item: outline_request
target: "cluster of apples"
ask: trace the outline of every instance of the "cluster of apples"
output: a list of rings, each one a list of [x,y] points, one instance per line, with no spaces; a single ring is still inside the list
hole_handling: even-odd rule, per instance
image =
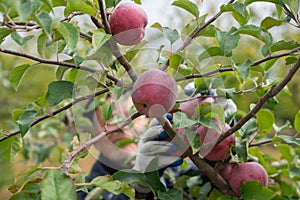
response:
[[[153,118],[163,116],[173,108],[176,102],[178,95],[178,87],[174,78],[169,75],[165,72],[157,69],[150,69],[139,76],[133,86],[132,93],[132,99],[135,106],[139,113],[146,115]],[[139,5],[132,3],[125,3],[119,5],[112,14],[109,22],[114,40],[118,43],[124,45],[136,45],[143,39],[145,28],[148,22],[146,13]],[[241,163],[229,164],[220,171],[220,174],[228,183],[236,194],[240,196],[240,188],[243,182],[250,180],[260,180],[265,187],[268,183],[268,177],[266,171],[260,164],[253,162],[247,162],[245,163]],[[200,125],[197,129],[197,133],[199,134],[201,143],[200,155],[211,161],[224,161],[230,157],[230,150],[231,146],[235,145],[235,136],[232,135],[228,137],[216,146],[214,146],[220,136],[221,133],[211,128]],[[199,105],[206,103],[214,103],[214,98],[208,98],[202,99],[200,98],[180,104],[179,110],[184,113],[189,119],[193,116],[196,109]],[[214,121],[224,133],[226,131],[231,127],[227,124],[223,125],[220,121],[216,120]]]

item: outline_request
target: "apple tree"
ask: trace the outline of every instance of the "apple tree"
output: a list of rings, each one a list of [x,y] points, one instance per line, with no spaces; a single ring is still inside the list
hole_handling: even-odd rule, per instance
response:
[[[0,74],[2,87],[10,92],[11,96],[7,95],[4,90],[0,91],[1,101],[0,154],[0,168],[3,173],[0,185],[10,192],[10,199],[76,199],[76,191],[82,190],[88,192],[89,198],[99,198],[104,190],[116,194],[125,194],[130,200],[135,198],[134,182],[146,184],[158,199],[300,199],[300,139],[300,86],[299,82],[300,52],[300,4],[298,0],[245,0],[209,1],[173,0],[163,8],[161,20],[152,20],[145,1],[134,0],[130,3],[116,0],[22,0],[10,1],[0,0],[1,23],[0,32]],[[172,189],[166,190],[161,182],[157,171],[143,173],[130,170],[121,170],[111,175],[97,177],[89,183],[85,182],[86,171],[81,169],[81,163],[85,163],[91,147],[107,135],[126,127],[131,127],[136,119],[146,115],[158,120],[170,138],[175,140],[179,134],[187,144],[183,150],[181,170],[185,170],[191,161],[207,178],[203,179],[199,174],[176,176],[167,170],[163,175],[171,180]],[[113,128],[100,133],[91,131],[91,122],[82,116],[85,110],[92,110],[96,107],[101,107],[105,119],[112,119]],[[108,94],[117,99],[133,97],[133,104],[129,112],[130,116],[113,116],[115,104],[104,99]],[[17,166],[24,161],[28,164],[18,173],[9,178],[12,166]],[[216,102],[231,101],[236,107],[229,112]],[[169,112],[173,114],[172,123],[164,116]],[[185,86],[194,83],[189,92]],[[124,142],[138,143],[138,139]],[[165,25],[166,17],[172,23]],[[86,102],[93,102],[88,108]],[[150,109],[158,104],[163,106]]]

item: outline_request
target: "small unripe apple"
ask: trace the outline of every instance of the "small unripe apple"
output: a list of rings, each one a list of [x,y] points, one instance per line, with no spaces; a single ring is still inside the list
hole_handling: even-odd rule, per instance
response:
[[[239,163],[235,165],[232,166],[232,171],[231,169],[230,177],[228,182],[233,191],[239,196],[241,196],[240,189],[243,183],[250,180],[256,180],[261,182],[264,187],[268,186],[268,176],[266,170],[259,163],[253,162],[248,162],[244,163]]]
[[[200,138],[201,145],[200,154],[206,158],[207,160],[214,161],[218,161],[227,159],[230,155],[230,147],[235,144],[235,136],[233,135],[229,136],[216,146],[214,146],[220,136],[219,132],[211,128],[208,128],[204,126],[199,126],[197,129],[197,133],[199,134]],[[226,124],[222,127],[222,123],[217,120],[215,120],[216,123],[223,132],[224,132],[230,129],[230,125]]]
[[[178,94],[178,90],[176,82],[172,77],[165,72],[161,70],[155,69],[150,69],[142,74],[135,82],[133,86],[132,99],[135,106],[139,113],[144,114],[150,117],[161,117],[172,109],[176,102]]]
[[[146,13],[141,6],[138,5],[134,3],[123,3],[118,6],[110,17],[109,22],[111,30],[111,32],[115,41],[120,44],[129,46],[138,44],[143,38],[145,33],[145,28],[148,22],[147,14]]]

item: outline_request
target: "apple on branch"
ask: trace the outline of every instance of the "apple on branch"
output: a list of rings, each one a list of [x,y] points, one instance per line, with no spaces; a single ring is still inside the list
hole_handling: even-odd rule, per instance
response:
[[[223,177],[225,181],[229,184],[232,189],[236,194],[236,195],[241,196],[240,189],[243,183],[247,181],[254,180],[259,181],[261,182],[263,186],[267,187],[268,185],[268,175],[266,171],[263,166],[256,162],[247,162],[243,163],[230,163],[226,165],[223,169],[219,170],[220,175]]]
[[[145,28],[148,22],[147,14],[146,13],[141,6],[138,5],[134,3],[123,3],[118,6],[115,10],[111,16],[109,20],[109,23],[114,40],[118,43],[124,45],[129,46],[138,44],[143,38],[145,34]]]
[[[144,114],[150,117],[161,117],[172,109],[176,102],[178,94],[178,88],[176,82],[173,77],[172,77],[165,72],[161,70],[155,69],[150,69],[142,74],[135,82],[133,86],[132,95],[132,99],[135,106],[138,111],[142,114]]]
[[[223,140],[222,142],[215,146],[214,146],[220,136],[220,133],[216,130],[203,126],[199,126],[197,129],[197,133],[199,134],[200,138],[201,145],[200,154],[208,160],[213,161],[219,161],[226,160],[230,155],[230,147],[235,144],[235,136],[231,135]],[[214,120],[221,130],[224,132],[230,129],[230,127],[228,124],[222,125],[220,121],[216,120]]]

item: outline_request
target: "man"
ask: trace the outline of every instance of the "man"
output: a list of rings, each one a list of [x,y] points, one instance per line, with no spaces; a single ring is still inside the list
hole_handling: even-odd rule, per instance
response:
[[[145,172],[149,164],[154,158],[158,158],[158,165],[155,170],[159,170],[159,174],[162,175],[165,169],[169,167],[176,173],[180,175],[190,170],[198,171],[192,162],[185,172],[180,172],[179,167],[182,163],[182,158],[180,157],[184,150],[182,151],[178,151],[178,145],[169,140],[168,141],[168,136],[164,131],[162,127],[155,118],[149,123],[149,118],[142,116],[134,120],[132,127],[128,126],[119,131],[109,134],[95,145],[100,152],[100,156],[93,166],[89,175],[87,176],[86,181],[89,182],[95,177],[109,174],[110,175],[121,169],[134,169],[141,172]],[[109,121],[105,121],[100,108],[96,108],[95,111],[85,114],[93,123],[98,133],[102,132],[111,128]],[[120,116],[128,118],[130,108],[133,104],[130,98],[124,100],[118,101],[113,100],[111,97],[107,97],[107,101],[114,102],[116,106],[114,111],[113,116]],[[153,195],[149,189],[135,184],[137,198],[149,199],[153,199]],[[134,143],[129,143],[121,147],[116,144],[122,140],[137,138],[140,132],[142,134],[138,144]],[[102,198],[106,200],[129,199],[124,195],[114,195],[110,193],[105,193]],[[222,102],[224,108],[228,109],[229,106],[233,111],[237,111],[235,105],[228,105],[233,103],[228,101]],[[189,97],[196,89],[190,87],[191,83],[189,86],[185,88],[185,92]],[[81,191],[78,194],[79,199],[84,199],[87,194]],[[166,118],[172,122],[172,115],[167,113]],[[136,156],[135,163],[132,158]],[[168,186],[167,181],[165,181],[166,188]],[[149,129],[144,130],[145,126]]]

